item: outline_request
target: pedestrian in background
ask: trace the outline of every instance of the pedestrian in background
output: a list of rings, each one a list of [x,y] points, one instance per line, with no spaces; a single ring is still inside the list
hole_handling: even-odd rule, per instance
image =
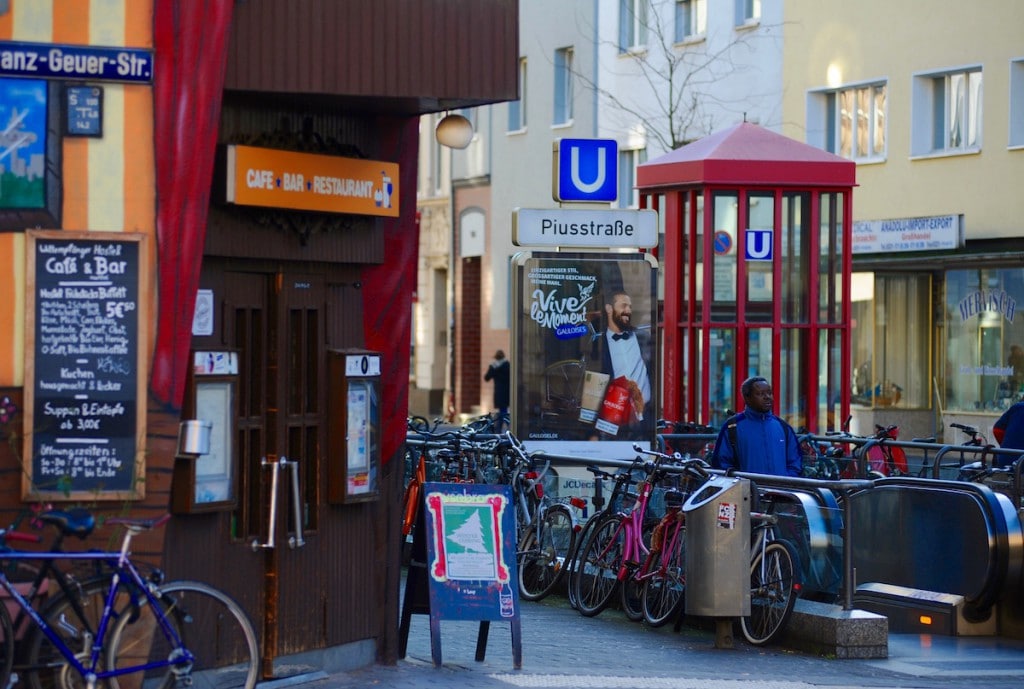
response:
[[[1024,396],[1007,409],[993,425],[993,435],[1001,447],[1024,450]],[[994,458],[993,464],[1004,466],[1011,463],[1011,457],[1001,455]]]
[[[722,469],[736,469],[744,472],[786,476],[800,476],[802,471],[802,459],[795,431],[787,422],[772,413],[773,393],[770,383],[764,377],[754,376],[742,382],[741,391],[745,406],[744,410],[729,418],[722,427],[717,438],[713,458],[713,466]]]
[[[497,429],[500,433],[509,423],[510,387],[510,364],[503,351],[499,349],[495,352],[494,359],[490,364],[484,377],[484,381],[493,381],[494,385],[493,396],[494,405],[498,411]]]

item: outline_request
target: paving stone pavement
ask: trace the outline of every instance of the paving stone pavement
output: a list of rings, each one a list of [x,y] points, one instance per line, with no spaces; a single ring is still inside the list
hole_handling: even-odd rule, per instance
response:
[[[413,615],[406,657],[393,666],[375,665],[351,671],[336,673],[303,685],[309,689],[347,689],[351,687],[378,687],[382,689],[542,689],[566,687],[584,689],[840,689],[856,687],[1009,689],[1024,687],[1024,641],[989,637],[957,638],[922,635],[889,635],[889,658],[882,660],[855,660],[820,657],[777,646],[759,648],[748,645],[737,632],[733,649],[715,649],[713,627],[684,625],[677,633],[670,625],[656,630],[628,620],[620,611],[610,609],[593,618],[585,618],[570,607],[564,597],[554,596],[537,603],[521,602],[522,668],[514,669],[509,623],[491,622],[484,661],[474,660],[479,622],[441,621],[442,666],[436,668],[431,659],[429,620],[427,615]]]

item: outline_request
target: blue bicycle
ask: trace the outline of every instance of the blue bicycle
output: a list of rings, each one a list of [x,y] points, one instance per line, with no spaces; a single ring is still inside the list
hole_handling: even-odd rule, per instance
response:
[[[115,689],[131,674],[133,687],[141,676],[145,689],[169,689],[180,683],[190,685],[198,681],[220,687],[251,689],[256,683],[259,658],[256,634],[243,609],[226,594],[206,584],[194,581],[160,582],[158,576],[145,576],[130,558],[130,541],[140,532],[160,526],[169,519],[169,515],[155,520],[109,519],[106,523],[121,525],[125,530],[119,552],[44,552],[10,551],[0,554],[0,562],[40,561],[51,565],[55,561],[87,562],[104,567],[108,575],[69,595],[65,591],[38,610],[0,567],[0,586],[36,630],[26,658],[14,659],[18,640],[7,607],[0,604],[0,688],[8,687],[21,678],[11,672],[28,673],[31,685],[57,689],[95,689],[98,684]]]

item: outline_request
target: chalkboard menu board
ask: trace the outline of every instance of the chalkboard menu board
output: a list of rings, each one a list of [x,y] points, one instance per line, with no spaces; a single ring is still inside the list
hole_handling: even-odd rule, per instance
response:
[[[132,234],[58,231],[27,232],[26,347],[25,415],[27,440],[23,497],[54,499],[113,499],[142,498],[145,492],[144,457],[146,365],[142,325],[148,323],[148,299],[140,293],[145,284],[145,236]]]

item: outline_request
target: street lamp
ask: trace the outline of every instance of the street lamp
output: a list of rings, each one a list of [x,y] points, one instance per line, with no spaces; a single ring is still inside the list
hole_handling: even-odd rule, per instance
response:
[[[435,131],[436,140],[442,145],[456,149],[465,149],[471,141],[474,133],[472,124],[467,118],[459,114],[447,114],[437,125]]]

